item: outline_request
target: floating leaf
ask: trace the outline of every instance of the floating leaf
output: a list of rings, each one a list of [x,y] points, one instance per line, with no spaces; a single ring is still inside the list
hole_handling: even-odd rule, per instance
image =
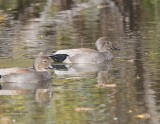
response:
[[[146,113],[142,114],[139,114],[134,117],[136,117],[142,119],[146,119],[150,118],[150,114]]]
[[[118,59],[121,61],[126,61],[132,63],[134,63],[135,59]]]
[[[134,111],[130,110],[129,109],[128,113],[132,113]]]
[[[113,120],[117,121],[119,119],[116,117],[114,117]]]
[[[80,108],[75,108],[75,111],[79,112],[86,111],[93,111],[94,109],[95,108],[83,107],[78,107]]]
[[[13,9],[11,8],[6,9],[9,11],[10,11]]]
[[[127,62],[134,63],[134,59],[129,59],[131,60],[127,60],[129,61]]]
[[[146,55],[148,55],[148,52],[145,52]]]
[[[100,83],[102,84],[97,84],[96,87],[99,88],[113,88],[118,86],[115,84],[106,84]]]
[[[137,75],[136,78],[138,80],[141,78]]]
[[[45,37],[41,35],[38,36],[39,39],[43,39]]]
[[[0,23],[4,21],[4,16],[2,15],[0,15]]]

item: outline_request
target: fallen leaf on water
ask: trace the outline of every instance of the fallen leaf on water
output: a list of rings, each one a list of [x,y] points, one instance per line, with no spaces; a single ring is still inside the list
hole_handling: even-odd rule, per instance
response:
[[[137,75],[136,78],[138,80],[141,78]]]
[[[0,15],[0,23],[4,21],[4,16],[2,15]]]
[[[134,111],[130,110],[129,109],[128,113],[132,113]]]
[[[6,9],[9,11],[10,11],[13,9],[11,8]]]
[[[134,59],[130,59],[131,60],[127,60],[129,61],[127,62],[134,63],[135,60]]]
[[[121,61],[126,61],[132,63],[134,63],[135,59],[118,59]]]
[[[39,39],[43,39],[45,37],[41,35],[38,36]]]
[[[139,114],[134,117],[142,119],[146,119],[150,118],[150,114],[146,113],[142,114]]]
[[[114,122],[115,121],[119,119],[116,117],[113,118]]]
[[[106,84],[100,83],[102,84],[97,84],[96,87],[99,88],[113,88],[118,86],[115,84]]]
[[[83,107],[77,107],[79,108],[75,108],[75,111],[79,112],[88,111],[93,111],[94,109],[95,108]]]
[[[49,90],[47,89],[37,89],[36,92],[47,92]]]

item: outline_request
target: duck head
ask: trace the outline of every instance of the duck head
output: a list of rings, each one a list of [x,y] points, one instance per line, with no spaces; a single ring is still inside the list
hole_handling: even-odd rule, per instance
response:
[[[49,57],[44,55],[43,53],[39,53],[38,57],[36,57],[36,59],[34,61],[33,66],[35,70],[40,72],[41,71],[47,71],[47,69],[52,69],[53,68],[50,63],[49,58]]]
[[[105,37],[101,37],[96,41],[95,46],[96,44],[96,49],[101,52],[104,52],[109,49],[118,50],[119,50],[119,49],[113,46],[112,42],[108,40],[109,39]]]

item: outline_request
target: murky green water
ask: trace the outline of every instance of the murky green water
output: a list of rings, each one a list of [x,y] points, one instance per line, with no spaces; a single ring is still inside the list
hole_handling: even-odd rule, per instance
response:
[[[58,1],[54,0],[42,0],[38,1],[24,0],[14,0],[6,1],[0,0],[0,68],[9,67],[31,67],[33,59],[41,50],[49,55],[51,51],[62,49],[85,47],[95,48],[94,44],[97,38],[101,36],[106,36],[110,38],[116,46],[120,48],[120,51],[112,51],[115,59],[110,63],[103,65],[65,65],[57,63],[52,63],[55,69],[50,71],[53,75],[52,86],[42,89],[36,89],[28,91],[19,91],[21,95],[0,95],[0,121],[4,124],[4,120],[6,123],[25,124],[112,124],[160,124],[160,77],[160,66],[159,68],[160,58],[159,40],[160,34],[160,18],[159,1],[141,0],[136,2],[124,1],[126,2],[112,1],[102,4],[93,0],[79,1],[73,2],[69,0]]]

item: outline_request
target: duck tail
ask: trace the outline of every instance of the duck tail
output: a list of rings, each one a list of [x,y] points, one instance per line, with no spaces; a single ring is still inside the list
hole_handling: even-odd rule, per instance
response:
[[[56,54],[54,55],[48,56],[50,57],[56,62],[63,62],[67,57],[68,56],[70,55],[64,54]]]
[[[1,88],[1,83],[3,83],[4,82],[1,74],[0,76],[0,90]]]

